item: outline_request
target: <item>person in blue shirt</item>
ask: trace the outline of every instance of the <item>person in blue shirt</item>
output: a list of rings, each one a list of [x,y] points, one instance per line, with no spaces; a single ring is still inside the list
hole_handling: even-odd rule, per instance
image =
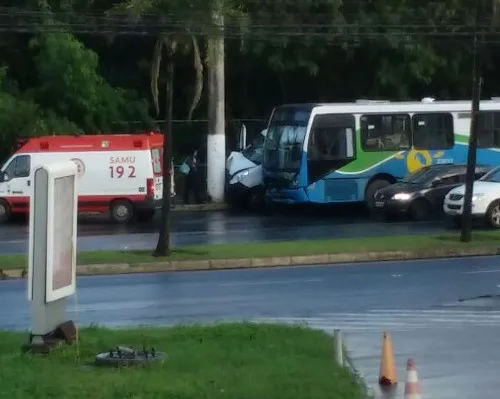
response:
[[[202,203],[200,192],[200,175],[198,154],[198,150],[196,148],[188,157],[185,162],[189,166],[189,171],[186,176],[183,195],[185,204],[189,204],[190,197],[190,193],[192,192],[196,203]]]

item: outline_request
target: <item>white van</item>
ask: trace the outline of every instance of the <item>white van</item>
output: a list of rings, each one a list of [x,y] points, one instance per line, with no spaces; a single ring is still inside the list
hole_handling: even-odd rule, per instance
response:
[[[226,196],[228,204],[234,207],[241,208],[246,208],[264,203],[264,192],[262,168],[263,150],[267,129],[263,129],[254,141],[240,152],[231,152],[226,163]]]
[[[150,133],[133,135],[96,135],[48,136],[28,139],[5,163],[0,170],[0,223],[7,221],[12,214],[27,214],[29,210],[29,203],[32,192],[33,174],[37,167],[52,162],[72,160],[78,167],[78,211],[82,213],[110,213],[111,218],[116,222],[126,223],[136,217],[142,219],[151,219],[162,203],[163,183],[163,135]]]

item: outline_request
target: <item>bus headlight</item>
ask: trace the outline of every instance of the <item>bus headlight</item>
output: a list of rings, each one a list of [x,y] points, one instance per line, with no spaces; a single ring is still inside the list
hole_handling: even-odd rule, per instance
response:
[[[243,170],[237,173],[230,179],[229,184],[237,184],[237,183],[241,182],[242,179],[249,175],[249,170],[247,169],[248,170]]]

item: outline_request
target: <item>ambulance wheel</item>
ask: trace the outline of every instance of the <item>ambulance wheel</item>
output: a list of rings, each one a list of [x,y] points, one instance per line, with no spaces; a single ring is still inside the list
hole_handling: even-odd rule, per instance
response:
[[[133,206],[131,202],[127,200],[116,200],[111,203],[110,210],[111,218],[114,222],[121,223],[127,223],[131,221],[134,216],[134,210]]]
[[[4,200],[0,199],[0,224],[2,223],[6,223],[9,219],[10,218],[11,210],[9,204]]]

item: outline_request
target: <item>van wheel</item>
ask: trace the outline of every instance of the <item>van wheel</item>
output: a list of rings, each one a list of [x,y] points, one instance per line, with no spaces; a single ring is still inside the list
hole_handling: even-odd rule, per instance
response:
[[[423,199],[418,199],[414,201],[413,202],[410,207],[410,213],[413,220],[418,221],[422,221],[428,219],[430,215],[431,211],[431,207],[428,201],[427,201]]]
[[[119,223],[126,223],[132,220],[134,214],[134,210],[132,205],[130,201],[126,200],[116,200],[111,203],[110,210],[111,217],[112,221]]]
[[[10,205],[9,205],[7,201],[3,200],[0,199],[0,223],[5,223],[10,219],[11,211]]]
[[[373,212],[375,209],[374,203],[374,199],[375,193],[379,190],[388,186],[391,184],[389,181],[381,179],[382,180],[375,180],[369,184],[365,191],[365,202],[370,212]]]
[[[500,201],[494,201],[488,208],[486,215],[486,218],[489,225],[494,228],[499,229],[500,229]]]

